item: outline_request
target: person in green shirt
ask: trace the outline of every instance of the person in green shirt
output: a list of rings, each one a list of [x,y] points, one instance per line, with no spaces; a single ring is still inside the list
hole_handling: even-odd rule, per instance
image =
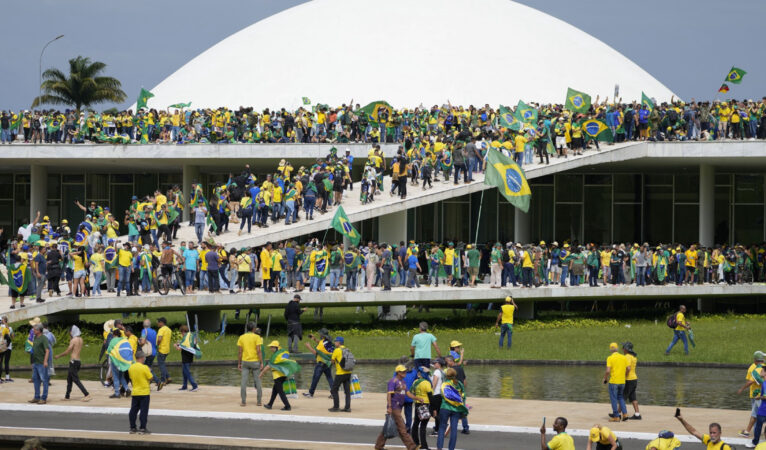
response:
[[[28,403],[41,404],[45,404],[47,401],[49,380],[48,365],[49,357],[52,351],[50,342],[43,332],[44,326],[39,321],[33,327],[34,339],[32,347],[32,351],[31,358],[33,370],[34,398]],[[42,384],[42,394],[39,390]]]
[[[490,267],[491,271],[490,286],[492,288],[500,288],[502,283],[503,260],[502,249],[502,245],[498,242],[496,242],[493,247],[490,256]],[[480,260],[480,254],[475,256],[477,268]],[[471,253],[474,249],[468,251],[469,262]],[[471,287],[476,286],[472,279]],[[476,253],[480,253],[477,250]],[[469,273],[470,275],[470,268]]]

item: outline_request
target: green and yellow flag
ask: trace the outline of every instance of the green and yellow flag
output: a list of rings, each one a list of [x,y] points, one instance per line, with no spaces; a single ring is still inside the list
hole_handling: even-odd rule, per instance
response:
[[[179,109],[183,108],[187,108],[191,107],[192,102],[187,102],[189,103],[178,103],[170,105],[169,108],[175,108]]]
[[[360,239],[360,235],[348,218],[342,206],[339,205],[331,223],[333,228],[340,233],[349,238],[353,245],[358,246]]]
[[[307,97],[302,97],[302,101],[303,105],[310,105],[311,103],[310,99]]]
[[[519,131],[523,125],[516,116],[510,109],[506,107],[501,105],[498,110],[499,116],[499,124],[501,127],[510,129],[515,131]]]
[[[155,96],[151,92],[143,88],[142,87],[137,100],[136,111],[137,109],[137,111],[143,108],[146,108],[148,99]]]
[[[740,84],[744,76],[747,72],[739,68],[733,66],[729,72],[726,77],[725,82],[729,82],[735,84]]]
[[[487,156],[487,167],[484,184],[497,187],[499,191],[511,204],[525,212],[528,212],[531,198],[531,190],[525,176],[523,171],[512,159],[505,156],[497,150],[489,149]]]
[[[641,103],[647,107],[650,111],[654,109],[654,103],[643,91],[642,93],[642,98]]]
[[[595,140],[613,142],[614,138],[611,130],[604,122],[593,119],[584,121],[581,125],[583,131],[590,139]]]
[[[288,377],[300,371],[300,366],[296,361],[289,359],[289,355],[287,351],[279,349],[273,353],[268,363],[269,367],[282,373],[287,377]]]
[[[534,108],[524,103],[523,101],[519,100],[516,111],[516,115],[519,120],[525,123],[532,123],[537,124],[538,116],[538,111]]]
[[[393,114],[393,109],[391,105],[384,101],[375,101],[357,110],[357,114],[362,113],[366,114],[371,122],[375,123],[379,123],[378,113],[381,107],[388,110],[389,117]]]
[[[582,113],[586,113],[590,109],[591,103],[591,97],[587,94],[583,92],[577,91],[571,88],[568,88],[566,96],[565,105],[565,109],[575,112]]]

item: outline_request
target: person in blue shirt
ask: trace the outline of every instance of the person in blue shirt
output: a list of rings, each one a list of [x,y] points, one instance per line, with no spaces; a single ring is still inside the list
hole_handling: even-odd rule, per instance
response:
[[[185,277],[185,283],[187,292],[193,292],[193,289],[197,271],[199,258],[199,253],[196,248],[196,244],[190,241],[187,249],[183,251],[182,255],[184,259]]]
[[[157,350],[156,346],[157,334],[155,330],[151,328],[151,319],[145,319],[143,323],[143,327],[140,338],[139,343],[140,346],[139,349],[144,348],[145,344],[149,344],[151,348],[151,351],[145,352],[146,356],[145,364],[150,368],[151,368],[156,355]]]
[[[296,253],[293,242],[288,242],[285,246],[285,254],[286,264],[284,264],[283,269],[287,278],[287,287],[296,288],[295,281],[295,274],[296,270],[295,265],[295,259]]]
[[[419,283],[417,279],[418,273],[422,270],[419,264],[417,255],[413,252],[407,259],[407,271],[408,275],[407,282],[407,287],[410,288],[414,286],[419,288],[420,287]]]

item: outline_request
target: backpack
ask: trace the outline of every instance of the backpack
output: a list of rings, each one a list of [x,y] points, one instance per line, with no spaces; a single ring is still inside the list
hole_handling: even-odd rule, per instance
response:
[[[510,263],[510,255],[508,250],[506,249],[502,251],[502,259],[503,263]]]
[[[669,328],[674,329],[678,326],[677,317],[677,313],[673,313],[673,314],[669,316],[666,323]]]
[[[678,114],[676,110],[671,108],[672,109],[669,109],[667,113],[669,121],[673,124],[678,121]]]
[[[352,371],[354,368],[356,363],[354,355],[350,351],[350,350],[346,348],[342,348],[342,357],[340,361],[340,366],[343,370],[348,371]]]

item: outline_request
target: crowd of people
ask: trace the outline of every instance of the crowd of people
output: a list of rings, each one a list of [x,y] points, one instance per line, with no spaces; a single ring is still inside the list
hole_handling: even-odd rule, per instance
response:
[[[177,108],[110,111],[43,110],[3,111],[0,117],[0,133],[3,144],[21,141],[29,143],[70,143],[99,142],[120,143],[336,143],[359,142],[376,143],[436,140],[440,136],[454,136],[461,132],[480,132],[503,139],[507,132],[501,125],[500,110],[489,106],[456,106],[449,104],[410,108],[394,108],[384,102],[363,106],[352,102],[334,107],[321,105],[301,107],[296,110],[243,107],[235,110],[224,107],[192,109]],[[676,99],[656,105],[650,101],[641,102],[602,101],[597,98],[587,111],[573,115],[560,104],[530,103],[540,121],[530,125],[535,131],[540,125],[557,136],[565,137],[570,150],[577,151],[575,144],[583,141],[581,123],[589,119],[601,120],[611,130],[616,140],[655,139],[660,140],[763,139],[766,132],[766,98],[760,101],[745,100],[686,102]]]

